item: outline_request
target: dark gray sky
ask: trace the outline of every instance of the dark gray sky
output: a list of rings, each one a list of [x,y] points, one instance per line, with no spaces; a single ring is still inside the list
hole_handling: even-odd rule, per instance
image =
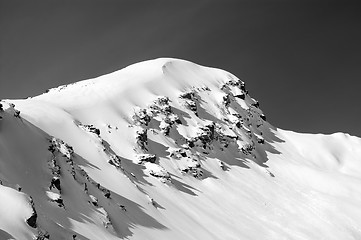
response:
[[[261,0],[205,0],[201,1],[151,0],[113,0],[30,0],[0,0],[0,98],[23,98],[39,94],[52,87],[102,75],[122,68],[133,63],[159,57],[173,57],[189,60],[203,65],[212,66],[228,70],[245,81],[252,97],[260,101],[261,108],[273,125],[283,128],[302,132],[329,133],[340,131],[347,132],[353,135],[361,136],[360,120],[361,116],[360,98],[361,86],[361,16],[357,2],[335,1],[307,1],[287,0],[281,1]]]

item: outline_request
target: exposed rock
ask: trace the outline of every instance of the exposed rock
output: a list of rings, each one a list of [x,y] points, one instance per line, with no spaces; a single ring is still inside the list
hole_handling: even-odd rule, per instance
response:
[[[243,120],[240,120],[235,123],[235,124],[237,128],[241,128],[243,124]]]
[[[219,167],[224,171],[227,169],[223,161],[219,160],[217,160]]]
[[[252,154],[252,153],[255,148],[255,146],[253,142],[251,143],[245,143],[241,144],[240,149],[241,150],[243,154],[248,155]]]
[[[244,82],[239,79],[235,79],[232,77],[226,82],[223,85],[222,84],[220,89],[223,90],[227,92],[231,92],[234,97],[237,98],[241,98],[239,99],[245,100],[245,95],[249,93],[248,92],[245,88],[245,86]]]
[[[160,126],[161,131],[164,135],[168,136],[170,131],[174,124],[181,124],[181,122],[178,116],[172,113],[172,114],[165,116],[161,122],[159,128]]]
[[[91,195],[89,195],[90,199],[90,201],[94,206],[98,206],[98,200],[95,196]]]
[[[170,115],[169,117],[174,123],[178,124],[182,124],[181,120],[180,120],[179,116],[178,116],[174,114]]]
[[[109,158],[108,163],[116,167],[117,168],[121,168],[121,160],[119,156],[112,154],[108,156],[110,157]]]
[[[178,149],[172,150],[170,154],[171,159],[172,158],[179,159],[183,157],[187,157],[187,153],[185,149],[180,148]]]
[[[50,239],[50,234],[46,231],[43,232],[42,230],[39,230],[36,236],[36,240],[41,240]]]
[[[224,106],[228,107],[230,105],[231,101],[231,99],[230,94],[226,94],[222,97]]]
[[[213,122],[210,124],[208,124],[204,126],[200,126],[198,127],[197,136],[195,137],[190,138],[186,140],[189,147],[201,146],[202,147],[205,149],[207,145],[208,145],[213,141],[214,137],[215,124]]]
[[[59,165],[57,163],[55,158],[52,158],[50,162],[48,162],[49,166],[50,170],[51,168],[52,175],[57,176],[55,177],[59,177],[61,173],[60,169],[61,169]]]
[[[243,100],[245,100],[245,94],[243,93],[238,93],[240,94],[235,94],[234,97],[239,98]]]
[[[156,155],[152,154],[140,154],[137,156],[138,160],[138,164],[140,164],[144,162],[146,162],[155,163],[156,161]]]
[[[26,221],[29,226],[33,228],[36,228],[37,226],[36,222],[37,218],[37,214],[35,213],[33,213],[30,218],[29,217]]]
[[[154,177],[161,178],[167,181],[170,181],[171,179],[171,177],[169,173],[165,171],[165,172],[150,171],[150,173],[149,174]]]
[[[15,108],[15,104],[13,103],[7,103],[9,104],[9,108],[6,110],[10,112],[10,113],[12,112],[14,116],[15,117],[20,118],[20,111],[16,109]],[[3,110],[3,106],[1,103],[1,106],[0,111],[5,111]]]
[[[195,141],[197,141],[197,139],[195,138],[188,138],[190,139],[186,139],[186,141],[187,145],[191,148],[195,147]]]
[[[162,133],[166,136],[168,136],[170,132],[171,127],[171,123],[167,120],[169,119],[166,119],[162,120],[159,126],[161,130]]]
[[[14,109],[14,117],[20,118],[20,111],[16,109]]]
[[[264,144],[265,142],[264,138],[260,135],[256,134],[255,134],[257,141],[259,144]]]
[[[192,100],[194,99],[195,95],[194,91],[189,91],[185,92],[179,95],[179,98],[183,99],[187,99]]]
[[[105,197],[109,199],[110,199],[111,195],[111,192],[107,189],[102,191],[104,192],[104,195]]]
[[[161,114],[168,115],[172,113],[172,109],[170,105],[169,106],[170,100],[168,97],[163,96],[159,96],[156,100],[154,100],[152,104],[149,107],[151,111],[155,114]]]
[[[30,196],[29,202],[31,206],[32,210],[33,211],[31,216],[26,220],[27,223],[30,227],[35,228],[37,227],[37,215],[38,217],[36,210],[35,211],[35,206],[32,198]]]
[[[61,191],[60,180],[60,178],[58,177],[53,177],[51,181],[50,187],[49,188],[50,190],[54,187],[60,191]]]
[[[184,173],[192,174],[191,175],[196,178],[201,178],[203,175],[203,170],[199,167],[201,166],[192,167],[194,166],[189,166],[186,168],[180,170]]]
[[[156,203],[153,198],[152,198],[147,194],[146,193],[147,200],[148,198],[148,203],[153,205],[154,207],[156,204]]]
[[[160,106],[164,106],[169,105],[170,99],[168,97],[164,96],[160,96],[153,102],[156,104]]]
[[[254,104],[253,102],[252,105],[253,106],[256,108],[259,108],[259,102],[255,100]]]
[[[101,212],[103,216],[102,218],[103,226],[106,228],[112,227],[112,223],[109,215],[107,211],[102,207],[99,207],[101,208],[97,208],[99,209],[97,210]]]
[[[188,91],[179,95],[179,98],[183,100],[183,103],[186,108],[196,113],[197,116],[197,105],[195,101],[195,92],[193,91]]]
[[[246,92],[247,95],[248,93],[248,92],[245,87],[245,84],[242,80],[239,85],[239,88],[244,91]]]
[[[100,136],[100,130],[92,125],[83,125],[83,127],[86,131],[96,134],[98,136]]]
[[[224,88],[226,86],[236,86],[240,88],[241,90],[245,90],[245,83],[241,80],[237,78],[231,77],[230,76],[229,80],[224,83],[221,88]]]
[[[53,153],[56,151],[56,147],[52,144],[48,147],[48,152],[49,150],[52,154]]]
[[[197,113],[197,105],[195,101],[191,100],[185,100],[184,104],[185,106],[185,107],[194,112]]]
[[[125,206],[120,204],[119,206],[122,211],[127,211]]]
[[[211,142],[214,138],[214,134],[215,124],[213,121],[212,123],[199,128],[201,131],[199,132],[197,137],[205,144]]]
[[[147,133],[147,129],[142,128],[142,129],[137,130],[136,133],[136,142],[139,147],[143,150],[146,150],[147,148],[148,140]]]
[[[49,146],[49,151],[53,151],[53,149],[55,149],[62,153],[65,156],[69,159],[71,159],[72,155],[74,152],[73,148],[69,145],[60,139],[53,137],[52,142],[53,147]]]
[[[151,120],[151,118],[146,109],[140,109],[136,110],[133,116],[133,120],[136,124],[141,125],[143,125],[148,126],[148,125]]]

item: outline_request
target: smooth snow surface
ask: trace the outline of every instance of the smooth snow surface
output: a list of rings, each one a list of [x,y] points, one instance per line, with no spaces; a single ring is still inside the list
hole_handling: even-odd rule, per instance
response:
[[[256,100],[250,97],[243,82],[233,75],[223,70],[205,67],[183,60],[161,58],[136,64],[107,75],[52,89],[42,95],[24,100],[1,100],[0,117],[0,239],[123,239],[255,239],[336,239],[361,239],[361,139],[341,133],[329,135],[297,133],[276,128],[268,123]],[[36,213],[36,224],[31,227],[28,219]]]

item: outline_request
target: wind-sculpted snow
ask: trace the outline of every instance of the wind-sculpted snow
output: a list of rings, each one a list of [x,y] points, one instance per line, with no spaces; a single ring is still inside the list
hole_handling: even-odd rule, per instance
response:
[[[139,63],[105,76],[51,89],[42,95],[24,100],[2,100],[0,107],[0,175],[0,206],[0,237],[22,239],[249,239],[361,239],[361,178],[361,139],[343,134],[323,135],[301,134],[277,129],[268,123],[258,101],[250,97],[244,82],[226,71],[204,67],[182,60],[164,58]],[[12,214],[7,211],[9,207],[19,209]]]

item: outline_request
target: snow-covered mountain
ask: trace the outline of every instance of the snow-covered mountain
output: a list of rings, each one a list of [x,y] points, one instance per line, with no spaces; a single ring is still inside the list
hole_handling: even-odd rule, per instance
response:
[[[257,101],[250,97],[243,81],[223,70],[205,67],[183,60],[163,58],[135,64],[108,75],[52,89],[42,95],[22,100],[2,100],[0,107],[0,239],[173,239],[255,239],[361,239],[361,139],[342,133],[329,135],[315,134],[303,134],[282,130],[269,124]]]

